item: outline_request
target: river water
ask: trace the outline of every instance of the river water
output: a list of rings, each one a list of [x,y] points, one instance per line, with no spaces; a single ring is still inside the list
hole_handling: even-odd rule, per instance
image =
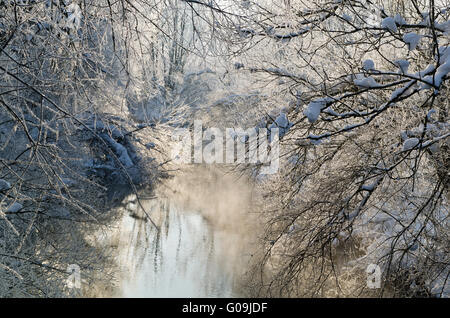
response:
[[[238,296],[233,289],[235,277],[232,268],[227,262],[231,262],[224,253],[223,239],[227,234],[213,229],[204,217],[196,211],[186,209],[168,199],[150,199],[141,201],[143,207],[159,227],[159,232],[151,222],[145,221],[144,215],[136,202],[131,199],[126,208],[116,237],[119,255],[118,260],[120,271],[118,288],[115,296],[122,297],[233,297]]]

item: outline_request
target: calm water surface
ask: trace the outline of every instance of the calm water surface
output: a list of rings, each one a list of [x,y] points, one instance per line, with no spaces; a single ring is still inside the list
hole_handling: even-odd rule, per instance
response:
[[[205,219],[195,211],[188,211],[166,199],[143,200],[143,206],[161,228],[158,232],[152,224],[143,220],[135,202],[129,202],[119,228],[119,263],[121,271],[118,294],[119,297],[234,297],[238,296],[233,291],[233,273],[227,263],[232,261],[227,259],[221,243],[224,233],[215,232]]]

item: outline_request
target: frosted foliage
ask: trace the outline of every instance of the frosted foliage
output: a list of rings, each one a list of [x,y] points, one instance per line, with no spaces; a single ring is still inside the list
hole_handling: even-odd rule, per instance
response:
[[[165,2],[153,1],[108,2],[101,5],[96,1],[0,1],[0,128],[0,297],[61,297],[92,296],[98,286],[104,290],[112,287],[113,260],[110,248],[101,247],[98,233],[114,223],[123,194],[136,191],[138,186],[153,184],[159,173],[155,156],[160,145],[149,132],[159,124],[161,117],[167,117],[161,127],[172,125],[171,118],[182,112],[185,102],[172,103],[172,95],[183,74],[187,50],[178,48],[184,40],[189,41],[185,7],[172,1]],[[133,114],[150,102],[152,96],[163,96],[165,108],[158,115],[132,119]],[[71,274],[66,268],[79,268],[81,272],[82,288],[72,288],[66,283]]]
[[[425,2],[366,1],[362,7],[347,1],[289,1],[289,6],[268,1],[258,1],[258,5],[244,7],[231,0],[227,9],[250,19],[220,16],[221,31],[231,37],[219,45],[221,53],[234,52],[240,55],[232,62],[250,87],[270,96],[258,104],[264,125],[275,123],[281,107],[289,119],[290,129],[281,139],[282,169],[278,175],[264,180],[261,186],[268,194],[260,210],[268,225],[264,233],[263,256],[255,264],[254,286],[261,294],[288,296],[345,296],[354,295],[381,296],[448,296],[448,253],[449,239],[448,218],[449,146],[448,89],[450,45],[448,35],[449,1]],[[371,263],[380,265],[383,290],[369,290],[365,284],[366,268]],[[267,277],[258,276],[258,269],[267,266]]]
[[[202,120],[207,127],[279,129],[279,147],[279,169],[275,175],[261,176],[262,163],[240,162],[220,168],[246,180],[251,188],[251,211],[263,225],[251,229],[257,240],[239,285],[248,296],[311,297],[449,297],[449,211],[450,131],[449,118],[450,38],[450,1],[340,1],[299,0],[279,1],[174,1],[139,0],[102,2],[88,1],[27,1],[19,6],[15,1],[0,1],[0,191],[0,297],[41,297],[90,296],[113,285],[114,251],[99,244],[101,230],[113,227],[123,198],[131,193],[138,197],[140,188],[151,187],[186,168],[168,159],[174,130],[180,127],[192,132],[194,120]],[[83,289],[67,288],[67,266],[77,264],[82,269]],[[368,288],[366,270],[372,263],[380,267],[382,288]],[[245,135],[232,135],[246,147],[249,140]],[[153,227],[151,214],[143,218]]]
[[[381,24],[381,27],[385,28],[390,31],[395,33],[398,30],[397,25],[395,19],[391,17],[384,18]]]
[[[403,41],[408,44],[409,51],[410,50],[415,50],[417,47],[421,39],[421,36],[416,33],[412,32],[410,32],[403,35]]]

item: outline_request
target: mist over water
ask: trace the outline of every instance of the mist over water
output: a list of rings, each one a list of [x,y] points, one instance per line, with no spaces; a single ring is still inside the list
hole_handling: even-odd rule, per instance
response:
[[[157,190],[157,198],[141,201],[146,211],[159,227],[159,232],[150,222],[146,222],[136,202],[130,199],[115,236],[117,246],[118,280],[118,287],[114,295],[118,297],[236,297],[243,296],[242,279],[248,263],[252,256],[251,246],[252,240],[256,239],[256,227],[250,212],[252,191],[243,180],[214,170],[200,168],[181,173]],[[252,223],[253,230],[249,228]]]

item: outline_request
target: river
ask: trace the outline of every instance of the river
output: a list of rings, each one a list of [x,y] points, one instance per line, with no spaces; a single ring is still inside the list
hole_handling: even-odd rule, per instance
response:
[[[158,221],[159,231],[149,222],[128,214],[124,214],[120,227],[120,245],[119,267],[122,272],[118,293],[118,297],[231,297],[236,296],[233,290],[233,273],[223,266],[224,257],[221,253],[221,234],[213,231],[201,214],[195,211],[188,211],[166,199],[155,199],[151,201],[143,201],[144,208]]]
[[[193,182],[184,184],[175,178],[171,189],[178,188],[165,197],[141,197],[139,206],[136,196],[132,195],[124,201],[123,215],[114,232],[113,244],[116,248],[117,277],[118,281],[114,296],[119,297],[237,297],[242,296],[238,290],[241,268],[251,255],[244,250],[247,241],[246,216],[249,189],[233,179],[206,174],[202,176],[197,173],[195,175],[185,176],[181,179]],[[159,229],[146,219],[142,208],[147,212]]]

